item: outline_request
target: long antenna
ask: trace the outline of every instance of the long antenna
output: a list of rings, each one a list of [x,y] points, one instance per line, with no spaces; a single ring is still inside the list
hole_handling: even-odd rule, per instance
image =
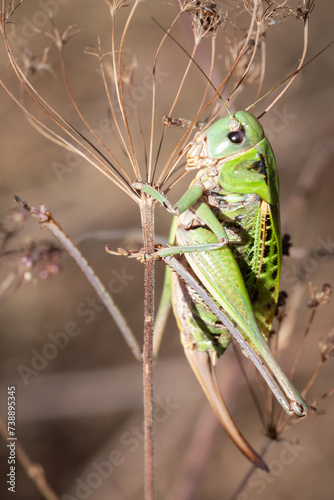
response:
[[[288,80],[296,75],[303,69],[307,66],[315,59],[319,56],[331,46],[334,42],[334,40],[331,42],[319,52],[315,55],[298,69],[296,70],[288,76],[278,84],[276,85],[270,90],[246,108],[246,111],[248,111],[259,102],[283,84]],[[270,105],[256,118],[259,119],[264,116],[271,107],[271,105]]]
[[[235,119],[228,108],[226,103],[225,101],[215,86],[207,75],[197,62],[195,60],[181,44],[163,27],[156,19],[152,17],[152,20],[167,34],[192,61],[203,75],[209,83],[214,90],[221,101],[229,116],[232,121],[235,121]]]

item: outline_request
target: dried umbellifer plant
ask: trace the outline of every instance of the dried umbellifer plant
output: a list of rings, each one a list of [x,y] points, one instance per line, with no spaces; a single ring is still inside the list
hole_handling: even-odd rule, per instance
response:
[[[183,342],[187,355],[216,413],[243,452],[259,467],[267,469],[263,458],[269,443],[282,439],[282,433],[299,418],[289,419],[282,412],[275,409],[272,394],[259,381],[265,402],[261,403],[249,383],[268,440],[260,456],[251,448],[227,415],[213,368],[233,334],[255,364],[262,370],[258,355],[257,339],[245,342],[235,326],[239,321],[247,324],[249,316],[221,311],[202,288],[187,271],[187,261],[175,259],[174,253],[188,253],[187,249],[173,251],[158,244],[155,236],[154,211],[159,201],[177,216],[181,212],[165,198],[191,170],[207,167],[203,183],[212,198],[216,213],[228,204],[243,203],[239,195],[232,200],[217,182],[217,160],[210,157],[210,126],[227,110],[229,123],[227,136],[232,144],[241,144],[245,139],[249,114],[231,114],[228,102],[254,86],[247,110],[260,101],[266,74],[266,38],[269,30],[288,19],[295,18],[303,25],[304,41],[301,57],[295,71],[279,84],[279,95],[271,100],[260,117],[273,107],[295,80],[299,72],[305,65],[309,34],[309,19],[314,6],[313,0],[291,6],[286,2],[256,1],[228,2],[218,5],[214,2],[195,0],[175,1],[171,10],[175,16],[165,27],[163,19],[147,19],[148,27],[159,39],[151,55],[149,82],[145,88],[151,99],[149,107],[140,103],[141,98],[135,93],[137,73],[147,65],[136,52],[135,42],[128,43],[136,18],[147,5],[139,1],[105,1],[111,22],[111,40],[108,48],[99,38],[97,44],[86,47],[85,53],[95,58],[107,105],[107,119],[110,141],[104,140],[88,119],[72,88],[65,61],[65,52],[81,31],[76,25],[69,25],[62,31],[51,14],[47,28],[34,27],[36,34],[47,41],[39,57],[28,47],[24,47],[19,54],[10,38],[23,2],[3,1],[1,14],[4,43],[11,64],[22,87],[18,97],[2,82],[2,86],[23,111],[31,124],[43,135],[91,164],[138,205],[142,221],[143,249],[133,251],[121,248],[115,253],[142,261],[144,266],[144,316],[143,351],[102,281],[97,277],[89,264],[45,207],[35,208],[15,197],[20,207],[15,213],[25,219],[28,212],[52,232],[75,260],[116,322],[135,357],[143,363],[144,380],[145,500],[155,499],[154,466],[154,445],[153,362],[161,341],[162,329],[166,322],[169,306],[158,310],[158,323],[154,329],[154,300],[155,260],[162,260],[181,276],[179,301],[192,306],[181,311],[189,328],[194,328],[187,309],[209,307],[219,317],[213,322],[220,333],[209,331],[204,339],[189,342],[189,333],[185,335]],[[12,291],[32,276],[26,267],[40,266],[40,278],[59,272],[59,248],[49,243],[32,242],[28,247],[7,250],[7,246],[16,230],[3,227],[2,258],[9,252],[20,256],[20,263],[10,282],[3,285],[3,295],[15,281]],[[287,412],[303,415],[307,412],[305,398],[324,364],[333,354],[333,336],[331,332],[320,346],[321,360],[300,396],[287,389],[288,398],[278,389],[280,372],[270,377],[265,370],[261,373]],[[49,72],[52,79],[57,73],[57,64],[68,96],[80,125],[73,125],[38,88],[36,77],[42,72]],[[184,225],[186,233],[193,228],[215,227],[215,222],[200,216],[196,204],[203,195],[203,190],[185,205],[184,212],[195,213]],[[33,470],[22,449],[17,450],[22,463],[45,498],[57,498],[39,468]],[[183,70],[174,74],[170,86],[160,85],[160,66],[166,63],[171,52],[186,61]],[[222,250],[227,267],[234,265],[235,260],[222,235],[220,241],[193,243],[192,254],[200,254],[198,245],[210,246],[200,250],[209,255],[217,249]],[[320,294],[313,290],[309,306],[313,311],[304,336],[306,340],[316,312],[330,300],[330,287],[326,284]],[[195,479],[185,494],[182,481],[170,490],[170,498],[192,498],[198,484]],[[291,331],[296,325],[284,317],[286,296],[280,294],[277,321]],[[224,57],[227,69],[223,77],[217,76],[217,48],[223,43],[226,50]],[[252,160],[252,167],[262,182],[266,174],[263,170],[266,160],[261,155]],[[200,94],[190,100],[187,95],[195,78],[204,80]],[[188,98],[191,104],[187,118],[180,117],[183,101]],[[193,40],[190,48],[179,41],[180,30]],[[309,403],[310,411],[315,412],[320,401],[333,390]],[[268,322],[268,338],[274,311],[273,304],[269,303]],[[289,375],[293,380],[304,341]],[[272,336],[273,352],[278,355],[278,334]],[[241,484],[234,497],[241,494],[249,479],[249,474]],[[278,288],[275,284],[272,294],[276,306]],[[233,224],[228,227],[228,237],[233,238]],[[173,134],[178,137],[172,145],[169,136]],[[242,279],[236,282],[238,288],[245,286]],[[190,456],[188,467],[194,466],[194,459]],[[56,66],[53,61],[54,52],[59,58]],[[199,466],[205,467],[205,452]],[[207,310],[199,319],[209,318]],[[202,344],[211,344],[207,353]],[[199,370],[205,364],[205,375]],[[194,349],[196,342],[202,348]]]

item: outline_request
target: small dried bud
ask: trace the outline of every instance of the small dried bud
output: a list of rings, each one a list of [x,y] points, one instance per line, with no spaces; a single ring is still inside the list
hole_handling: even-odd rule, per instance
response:
[[[317,307],[319,305],[317,300],[314,298],[315,299],[310,299],[306,302],[306,306],[311,309]]]
[[[32,75],[39,71],[45,70],[52,74],[54,78],[56,77],[55,73],[50,64],[48,64],[48,58],[50,46],[44,49],[42,56],[37,56],[28,48],[26,46],[22,54],[23,64],[23,71],[26,76]]]
[[[31,281],[33,278],[33,269],[40,279],[45,279],[60,272],[60,258],[61,252],[59,248],[48,242],[37,242],[39,243],[31,242],[20,258],[19,271],[25,281]]]
[[[308,0],[305,6],[299,6],[296,11],[296,17],[297,19],[301,19],[305,22],[309,17],[313,10],[315,6],[315,0]]]
[[[312,287],[311,283],[310,285],[311,293],[311,299],[307,301],[306,305],[310,308],[315,308],[321,305],[323,305],[328,304],[331,300],[331,285],[327,283],[323,285],[322,290],[321,292],[315,293],[316,289]]]
[[[223,24],[224,20],[222,15],[216,3],[212,1],[206,1],[198,0],[195,2],[191,2],[188,10],[192,17],[193,30],[196,42],[198,43],[200,40],[206,36],[215,36],[220,26]]]
[[[321,339],[319,342],[319,347],[321,355],[323,362],[334,356],[334,330],[332,330],[328,335],[326,340],[324,343]]]
[[[184,119],[182,118],[175,118],[167,116],[163,116],[163,123],[164,125],[169,127],[171,126],[182,127],[180,128],[189,127],[191,124],[191,120]]]

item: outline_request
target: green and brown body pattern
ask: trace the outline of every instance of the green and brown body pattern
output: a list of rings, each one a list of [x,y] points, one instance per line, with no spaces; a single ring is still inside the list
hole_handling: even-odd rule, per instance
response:
[[[200,201],[210,206],[214,214],[224,227],[229,241],[228,246],[230,253],[227,257],[226,268],[222,269],[226,260],[225,249],[189,254],[181,258],[197,262],[194,266],[190,264],[191,269],[201,265],[216,279],[221,278],[225,296],[238,302],[238,298],[233,296],[232,280],[230,262],[232,254],[240,270],[257,324],[263,336],[268,339],[276,307],[278,295],[282,251],[278,202],[278,184],[274,156],[268,140],[262,136],[260,141],[232,158],[203,158],[202,164],[208,161],[209,165],[202,167],[192,184],[201,183],[203,191]],[[202,300],[184,283],[179,283],[176,277],[173,285],[174,293],[174,310],[180,330],[183,334],[183,341],[189,342],[192,335],[199,349],[214,350],[220,356],[229,343],[230,335]],[[179,217],[176,232],[176,240],[179,245],[218,241],[215,235],[194,213],[188,212]],[[237,169],[246,169],[251,185],[241,186],[240,177],[237,181],[237,192],[233,192],[233,175]],[[267,200],[275,202],[271,204],[263,199],[255,191],[264,193]],[[206,145],[211,138],[207,132]],[[247,194],[247,189],[254,190]],[[201,136],[196,140],[204,140]],[[217,126],[218,122],[210,128]]]

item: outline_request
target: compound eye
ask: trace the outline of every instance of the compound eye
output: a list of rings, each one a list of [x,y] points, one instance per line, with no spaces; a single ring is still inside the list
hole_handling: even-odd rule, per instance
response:
[[[243,142],[244,138],[242,131],[238,130],[240,131],[233,131],[228,134],[228,136],[227,136],[230,141],[231,142],[235,144],[239,144]]]

